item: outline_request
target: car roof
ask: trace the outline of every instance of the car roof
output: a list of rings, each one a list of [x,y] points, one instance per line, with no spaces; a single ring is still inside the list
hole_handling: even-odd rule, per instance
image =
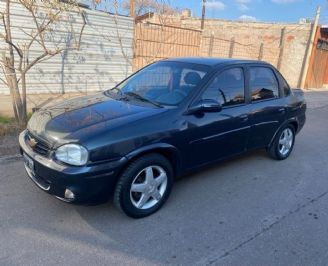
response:
[[[219,65],[227,65],[236,64],[251,63],[268,64],[267,62],[258,60],[239,59],[231,58],[224,58],[204,57],[178,57],[174,58],[169,58],[162,60],[164,61],[181,62],[206,65],[213,67]]]

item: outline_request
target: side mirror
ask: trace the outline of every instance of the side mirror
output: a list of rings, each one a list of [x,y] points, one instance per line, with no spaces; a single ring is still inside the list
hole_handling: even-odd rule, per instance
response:
[[[190,114],[202,112],[220,112],[222,109],[222,107],[220,103],[212,99],[205,99],[201,100],[194,105],[188,109],[187,113]]]

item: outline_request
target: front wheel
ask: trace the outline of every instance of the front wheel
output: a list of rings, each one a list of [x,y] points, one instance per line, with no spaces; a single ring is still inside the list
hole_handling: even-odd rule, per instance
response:
[[[284,127],[279,131],[270,147],[268,148],[268,152],[270,156],[274,159],[279,160],[283,160],[287,158],[290,154],[292,151],[294,145],[295,139],[295,130],[293,126],[291,125],[286,125],[288,126]]]
[[[114,198],[114,204],[127,215],[134,218],[141,218],[150,215],[160,209],[169,196],[173,183],[173,171],[170,162],[164,157],[158,154],[150,154],[139,158],[130,164],[125,170],[118,181],[115,189]]]

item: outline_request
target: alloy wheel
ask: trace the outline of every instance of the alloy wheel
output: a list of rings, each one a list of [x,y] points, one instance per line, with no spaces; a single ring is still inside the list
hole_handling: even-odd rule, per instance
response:
[[[162,198],[167,188],[167,183],[168,181],[167,174],[163,168],[157,165],[153,165],[147,167],[140,171],[134,179],[131,185],[130,192],[130,199],[132,203],[136,208],[145,210],[151,208],[157,204]]]
[[[291,148],[293,143],[293,133],[291,129],[289,128],[287,128],[282,131],[282,132],[279,139],[279,147],[278,147],[280,154],[284,156],[287,155]]]

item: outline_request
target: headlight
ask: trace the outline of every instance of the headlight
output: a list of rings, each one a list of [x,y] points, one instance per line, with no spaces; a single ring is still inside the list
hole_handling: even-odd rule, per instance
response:
[[[87,149],[80,145],[76,144],[66,144],[62,146],[61,146],[57,149],[55,153],[55,157],[60,161],[64,162],[71,165],[80,166],[86,164],[88,160],[88,153]]]

